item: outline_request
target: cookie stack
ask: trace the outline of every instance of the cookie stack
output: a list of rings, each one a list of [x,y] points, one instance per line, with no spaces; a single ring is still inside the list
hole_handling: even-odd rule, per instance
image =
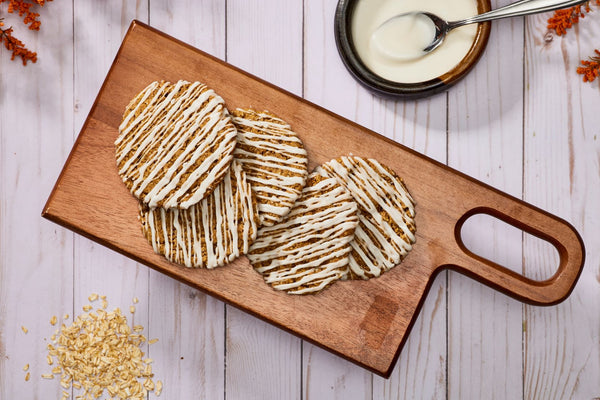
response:
[[[375,278],[400,263],[415,243],[414,202],[401,179],[390,169],[375,160],[351,156],[338,158],[322,165],[308,175],[308,157],[301,141],[286,122],[271,113],[239,109],[229,113],[222,98],[202,83],[180,81],[176,83],[153,82],[135,97],[126,108],[115,145],[118,172],[126,186],[139,201],[139,216],[144,234],[156,253],[161,254],[172,262],[192,268],[212,268],[223,266],[245,253],[254,268],[274,289],[293,294],[317,293],[338,280]]]

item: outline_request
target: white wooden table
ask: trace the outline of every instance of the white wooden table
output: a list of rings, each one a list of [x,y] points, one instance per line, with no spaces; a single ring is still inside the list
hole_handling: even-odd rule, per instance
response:
[[[134,319],[160,341],[149,349],[157,379],[164,381],[163,399],[590,399],[600,397],[600,109],[600,84],[584,84],[574,71],[579,61],[600,45],[600,10],[591,14],[563,39],[547,32],[545,15],[494,23],[486,55],[466,79],[445,94],[419,101],[391,102],[373,96],[354,81],[341,64],[334,44],[333,21],[336,0],[217,0],[79,1],[56,0],[41,10],[42,32],[31,33],[12,15],[5,20],[16,27],[15,34],[39,52],[39,61],[24,68],[0,49],[0,399],[59,399],[59,382],[39,378],[46,371],[45,348],[53,329],[48,322],[51,315],[79,315],[91,292],[106,294],[111,306],[127,310],[134,296],[140,299]],[[559,306],[543,308],[524,305],[454,272],[439,274],[391,377],[388,381],[41,218],[40,213],[130,23],[136,18],[463,172],[570,221],[583,236],[587,249],[586,265],[572,296]],[[496,225],[486,234],[471,231],[465,239],[482,254],[538,280],[553,274],[557,258],[540,242]],[[25,383],[22,367],[29,362],[32,379]],[[0,16],[6,16],[3,3]]]

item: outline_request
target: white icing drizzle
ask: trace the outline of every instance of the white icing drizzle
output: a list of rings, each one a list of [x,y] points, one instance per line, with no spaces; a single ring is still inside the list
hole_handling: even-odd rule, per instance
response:
[[[209,196],[186,210],[140,207],[140,218],[145,236],[152,245],[155,252],[163,255],[170,261],[190,267],[199,268],[213,268],[227,264],[248,251],[257,234],[258,224],[258,214],[251,187],[240,164],[234,161],[224,179]]]
[[[233,157],[237,132],[224,105],[223,99],[199,82],[178,81],[175,85],[167,82],[152,82],[128,105],[119,129],[120,134],[115,143],[119,174],[132,193],[149,207],[178,208],[186,209],[208,195],[225,175]]]
[[[238,131],[238,144],[234,153],[234,157],[241,162],[254,191],[257,200],[261,225],[271,226],[280,221],[289,211],[301,193],[308,174],[308,161],[306,152],[301,141],[286,122],[268,113],[237,109],[233,116],[233,121]]]
[[[401,179],[374,159],[365,159],[358,157],[342,157],[322,165],[316,169],[323,176],[334,177],[351,193],[359,208],[359,224],[355,233],[355,238],[351,244],[352,248],[349,265],[350,269],[349,277],[353,279],[366,279],[379,276],[402,261],[410,250],[416,239],[414,233],[416,229],[414,219],[415,215],[414,202]],[[395,231],[394,227],[400,230],[400,235]]]
[[[318,292],[337,280],[343,278],[348,270],[348,255],[351,249],[349,244],[354,236],[354,231],[358,223],[357,206],[348,192],[333,178],[324,178],[313,173],[309,177],[300,197],[286,217],[279,223],[273,226],[261,228],[257,239],[251,247],[248,256],[253,266],[273,288],[293,294],[304,294]]]

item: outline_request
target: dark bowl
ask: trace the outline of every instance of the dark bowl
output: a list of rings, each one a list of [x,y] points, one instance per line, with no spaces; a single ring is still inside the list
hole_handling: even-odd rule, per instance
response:
[[[475,65],[483,53],[488,42],[491,26],[490,22],[479,24],[474,42],[466,55],[453,69],[434,79],[416,83],[399,83],[385,79],[375,74],[368,69],[359,57],[355,49],[352,36],[351,24],[354,10],[358,0],[339,0],[335,16],[335,36],[337,48],[343,62],[348,70],[358,82],[375,94],[384,97],[396,99],[415,99],[430,96],[445,91],[462,79]],[[490,0],[477,0],[479,13],[488,12],[491,8]]]

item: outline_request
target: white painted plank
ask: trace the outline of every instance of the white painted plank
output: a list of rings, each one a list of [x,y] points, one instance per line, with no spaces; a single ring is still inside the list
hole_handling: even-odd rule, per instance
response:
[[[494,21],[488,45],[483,57],[473,71],[449,93],[449,125],[448,162],[450,166],[517,197],[521,197],[522,160],[523,24],[521,19]],[[522,398],[521,322],[522,318],[522,304],[457,273],[450,272],[448,287],[448,399],[511,399]],[[492,224],[492,232],[465,231],[464,240],[483,250],[480,254],[518,272],[522,271],[521,262],[522,245],[520,236],[515,240],[504,240],[511,230],[501,224]],[[511,1],[491,1],[494,7]]]
[[[225,355],[225,344],[224,332],[225,316],[223,303],[215,299],[155,271],[150,271],[149,297],[150,317],[149,331],[151,336],[159,338],[159,342],[150,348],[150,355],[162,370],[161,377],[164,383],[163,396],[167,399],[223,399],[225,395],[224,379]],[[150,1],[150,21],[151,25],[173,36],[220,58],[225,58],[225,2],[218,0],[209,0],[197,1]]]
[[[333,34],[333,24],[336,1],[326,1],[324,2],[306,2],[304,13],[305,22],[304,43],[304,97],[308,100],[320,105],[349,119],[355,119],[359,98],[370,98],[369,94],[357,85],[346,71],[337,55]],[[308,400],[325,398],[346,399],[372,399],[372,374],[363,369],[308,343],[303,344],[303,398]]]
[[[600,156],[600,113],[600,92],[598,82],[584,84],[575,72],[580,59],[587,57],[599,46],[600,28],[600,15],[596,12],[590,14],[562,39],[546,31],[546,15],[529,19],[526,33],[527,49],[525,107],[525,168],[524,183],[525,199],[570,221],[582,235],[587,251],[585,268],[573,293],[564,303],[550,308],[525,307],[524,364],[524,391],[526,399],[596,399],[600,393],[600,271],[600,209],[598,205],[600,194],[599,160]],[[552,255],[529,242],[525,242],[524,252],[525,260],[537,267],[536,276],[552,274],[558,265]]]
[[[145,19],[147,15],[146,1],[131,2],[112,0],[103,2],[76,2],[74,6],[74,85],[75,105],[73,110],[74,120],[74,139],[82,127],[132,19]],[[128,306],[134,296],[143,297],[147,290],[147,269],[106,248],[76,234],[75,239],[75,306],[81,306],[92,292],[108,295],[113,302],[119,301],[119,306]]]
[[[305,41],[304,50],[305,98],[440,161],[445,163],[446,153],[446,95],[441,95],[430,99],[414,102],[394,102],[375,97],[353,80],[344,67],[338,55],[333,34],[334,13],[337,2],[332,0],[324,3],[314,2],[305,2]],[[356,399],[390,399],[437,398],[445,396],[446,338],[445,274],[442,274],[434,283],[390,379],[385,380],[309,344],[304,345],[305,399],[331,398]]]
[[[51,370],[46,363],[46,344],[54,329],[49,322],[51,317],[71,308],[72,300],[72,234],[41,218],[41,211],[71,147],[72,111],[73,98],[72,85],[72,2],[56,2],[41,10],[41,32],[29,32],[16,16],[9,16],[5,21],[7,26],[14,25],[15,35],[38,53],[38,63],[23,67],[20,60],[10,61],[10,53],[2,46],[0,52],[0,399],[42,399],[60,396],[60,388],[56,381],[43,380],[40,375]],[[25,382],[24,364],[30,364],[30,382]],[[2,4],[1,16],[5,16],[6,4]],[[29,329],[27,335],[21,331],[21,325]]]
[[[228,0],[227,5],[227,61],[255,75],[301,96],[302,86],[302,1],[297,0],[284,2],[273,0],[266,1],[252,0]],[[301,389],[301,341],[291,335],[269,325],[231,307],[227,307],[226,326],[226,395],[228,399],[299,399]],[[248,107],[260,108],[261,104],[247,104]]]
[[[368,400],[375,398],[373,392],[373,375],[362,368],[351,363],[320,348],[305,342],[303,348],[303,399]]]
[[[373,399],[390,399],[444,398],[446,393],[446,297],[447,275],[444,271],[435,279],[401,353],[396,366],[389,379],[384,379],[377,376],[373,376]],[[369,128],[440,162],[446,162],[446,110],[447,100],[446,95],[442,94],[429,99],[414,101],[386,101],[370,95],[367,101],[362,101],[353,119]],[[371,102],[371,107],[362,107],[362,103]]]
[[[298,95],[302,95],[302,49],[303,9],[301,0],[292,0],[284,2],[273,0],[228,0],[227,5],[227,61],[257,76]]]
[[[446,394],[447,339],[446,330],[447,306],[447,273],[443,272],[437,276],[432,285],[406,343],[399,357],[397,365],[388,380],[373,376],[373,399],[431,399],[444,398]],[[385,105],[378,110],[372,112],[372,122],[360,121],[360,114],[367,114],[364,110],[357,114],[360,123],[440,162],[446,162],[446,114],[447,96],[443,94],[435,97],[414,102],[393,102],[372,98],[374,104],[381,103]],[[382,127],[380,121],[392,121]],[[418,199],[416,199],[418,216]]]
[[[112,63],[123,38],[132,20],[136,19],[147,21],[147,0],[130,1],[111,0],[98,2],[74,2],[75,62],[74,80],[75,84],[74,129],[74,135],[78,134],[85,120]]]
[[[447,273],[443,272],[435,280],[409,336],[408,341],[400,354],[397,366],[388,380],[374,375],[373,388],[373,399],[442,399],[446,398],[447,371],[446,334]]]
[[[175,0],[162,1],[158,0],[150,0],[150,25],[167,33],[218,58],[225,59],[226,30],[226,3],[221,0],[185,0],[181,1]]]
[[[159,342],[150,346],[149,354],[154,361],[156,377],[164,383],[162,396],[167,399],[224,399],[224,307],[222,303],[194,289],[153,272],[150,280],[149,303],[150,311],[149,338],[158,338]]]
[[[110,67],[131,20],[135,18],[144,20],[147,16],[147,2],[140,0],[135,2],[112,0],[100,2],[74,2],[74,105],[73,109],[74,121],[74,136],[79,133]],[[107,296],[109,311],[119,307],[131,325],[139,324],[145,327],[147,334],[148,322],[148,269],[99,244],[93,242],[79,235],[75,235],[73,256],[75,265],[74,277],[72,318],[83,313],[83,305],[90,304],[95,308],[101,307],[101,301],[90,303],[87,298],[93,293]],[[135,313],[131,314],[129,309],[132,304],[136,307]],[[141,301],[134,305],[133,300],[135,296]],[[155,373],[160,374],[160,368],[155,368]],[[74,395],[79,393],[76,389]]]

